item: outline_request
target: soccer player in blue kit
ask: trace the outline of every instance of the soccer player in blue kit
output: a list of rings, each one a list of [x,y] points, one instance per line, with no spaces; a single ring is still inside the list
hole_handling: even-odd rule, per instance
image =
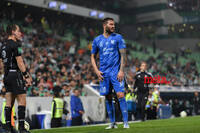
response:
[[[119,100],[119,101],[124,123],[124,128],[129,128],[128,121],[127,103],[126,103],[124,95],[124,73],[126,50],[125,51],[126,47],[124,40],[120,34],[114,33],[115,31],[115,23],[113,18],[105,18],[103,21],[103,34],[100,35],[95,38],[92,45],[91,56],[91,62],[96,74],[97,74],[98,78],[100,81],[100,94],[106,97],[106,106],[109,118],[110,118],[111,123],[106,129],[118,128],[115,122],[115,110],[112,98],[111,88],[113,88],[116,93]],[[95,59],[95,57],[99,52],[100,64],[100,68],[98,69]]]

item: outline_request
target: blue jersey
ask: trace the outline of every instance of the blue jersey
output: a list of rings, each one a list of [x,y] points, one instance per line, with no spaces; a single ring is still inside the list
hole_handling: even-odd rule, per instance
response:
[[[79,112],[80,111],[84,111],[84,110],[81,99],[78,97],[74,95],[72,95],[71,98],[70,102],[71,108],[71,112],[72,118],[73,118],[77,117],[82,116]]]
[[[104,73],[103,74],[104,77],[111,73],[113,74],[117,74],[120,68],[120,55],[119,50],[121,49],[125,49],[126,47],[123,37],[119,34],[113,33],[107,38],[105,38],[104,35],[100,35],[94,39],[92,46],[91,54],[96,54],[99,52],[100,63],[100,67],[99,70]]]

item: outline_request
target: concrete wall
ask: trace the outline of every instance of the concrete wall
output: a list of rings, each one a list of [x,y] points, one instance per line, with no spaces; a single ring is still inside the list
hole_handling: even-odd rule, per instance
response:
[[[127,7],[140,7],[147,6],[155,4],[166,3],[167,5],[167,0],[130,0],[128,1],[127,2]]]
[[[89,96],[85,97],[80,97],[82,101],[85,112],[85,116],[90,117],[92,120],[97,121],[104,121],[105,119],[105,103],[104,98],[100,98],[95,96]],[[29,115],[30,119],[32,115],[35,114],[39,113],[41,111],[51,111],[51,107],[52,99],[54,98],[50,97],[27,97],[27,107],[26,112],[28,112],[30,113],[25,115]],[[67,101],[68,107],[67,107],[70,112],[70,97],[65,97],[65,101]],[[0,99],[0,106],[1,106],[2,106],[3,99],[1,97]],[[0,107],[0,111],[1,113],[2,107]],[[16,112],[17,110],[18,109],[16,107]],[[17,102],[15,105],[17,106]],[[38,110],[39,108],[40,110],[40,111]]]
[[[182,23],[183,22],[183,18],[181,16],[171,9],[167,9],[165,10],[152,12],[140,14],[136,16],[137,20],[137,22],[142,23],[140,22],[145,22],[159,20],[164,20],[164,23],[165,25],[172,24]]]
[[[195,51],[199,50],[197,49],[196,48],[196,44],[200,42],[200,39],[163,39],[159,40],[156,40],[156,44],[157,48],[159,48],[163,50],[171,51],[172,52],[180,50],[181,47],[190,48]],[[152,42],[146,39],[147,40],[141,40],[138,42],[145,46],[151,46]]]

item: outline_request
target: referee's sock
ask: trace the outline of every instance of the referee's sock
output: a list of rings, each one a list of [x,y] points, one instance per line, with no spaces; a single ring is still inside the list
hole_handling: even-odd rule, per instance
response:
[[[127,103],[125,99],[125,97],[121,98],[119,98],[120,107],[122,114],[124,123],[127,123],[128,121],[128,114]]]
[[[9,129],[11,129],[11,107],[7,107],[6,105],[5,110],[6,124],[6,128]]]
[[[106,106],[109,118],[110,118],[110,122],[113,123],[115,123],[115,108],[113,102],[113,100],[106,100]]]
[[[26,107],[24,106],[18,106],[18,117],[19,125],[19,129],[24,129],[24,125],[25,115],[25,111]]]

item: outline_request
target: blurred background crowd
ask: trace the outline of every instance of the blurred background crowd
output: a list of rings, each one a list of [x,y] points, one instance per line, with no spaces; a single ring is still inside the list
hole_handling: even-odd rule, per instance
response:
[[[63,96],[69,96],[74,88],[82,90],[84,84],[98,84],[98,81],[90,63],[90,53],[92,41],[96,36],[102,33],[101,21],[97,20],[59,13],[51,12],[53,13],[48,13],[44,10],[40,11],[32,7],[17,6],[13,8],[11,3],[6,3],[0,10],[0,42],[1,44],[6,37],[5,29],[8,23],[16,23],[21,26],[23,34],[23,39],[22,43],[23,49],[23,55],[34,81],[33,87],[28,88],[27,95],[30,96],[52,96],[52,88],[57,85],[63,87],[62,92]],[[139,66],[140,60],[147,60],[149,71],[155,76],[163,76],[167,78],[167,80],[171,82],[169,86],[196,86],[200,85],[199,70],[196,61],[190,57],[192,51],[183,48],[176,52],[169,53],[160,49],[155,46],[154,42],[147,47],[140,44],[134,41],[126,40],[127,50],[127,59],[126,74],[129,85],[134,85],[134,76]],[[25,10],[25,12],[15,12],[21,8],[33,8],[32,10]],[[86,97],[86,93],[82,92],[81,95]],[[2,66],[0,66],[1,74],[2,76]],[[116,31],[120,31],[118,27]]]
[[[187,115],[198,115],[200,111],[199,89],[200,83],[200,38],[199,40],[200,32],[200,0],[156,0],[152,1],[146,0],[83,0],[57,0],[56,2],[60,1],[65,2],[97,11],[105,11],[110,13],[114,13],[120,16],[120,21],[116,23],[116,32],[122,34],[125,40],[127,48],[127,61],[125,70],[127,82],[129,86],[126,91],[126,101],[132,103],[129,112],[135,119],[129,118],[129,120],[137,120],[136,101],[136,95],[133,88],[135,82],[134,77],[139,68],[140,62],[147,61],[148,71],[152,73],[154,77],[165,77],[170,84],[161,84],[164,89],[157,87],[153,88],[153,93],[157,95],[158,102],[156,104],[152,102],[151,97],[148,97],[148,108],[151,110],[150,106],[155,105],[158,117],[155,118],[161,118],[159,108],[161,105],[170,107],[172,114],[176,117],[181,116],[181,112],[186,112]],[[33,85],[27,89],[27,96],[32,98],[35,97],[48,97],[49,99],[54,96],[54,87],[61,88],[61,98],[68,98],[77,92],[77,95],[84,96],[83,98],[89,98],[90,94],[84,91],[86,85],[90,85],[93,90],[98,90],[99,81],[92,67],[90,60],[90,53],[92,46],[92,42],[95,37],[103,33],[103,29],[101,20],[97,16],[92,18],[91,16],[84,17],[73,14],[64,13],[63,11],[49,9],[36,7],[26,4],[20,4],[16,2],[1,0],[0,3],[0,46],[7,37],[6,32],[7,25],[14,23],[19,25],[23,34],[23,39],[21,43],[23,50],[23,57],[33,79]],[[3,86],[3,68],[0,63],[0,91]],[[117,98],[115,103],[117,112],[116,117],[120,122],[121,118]],[[48,5],[48,1],[44,0],[44,4]]]

